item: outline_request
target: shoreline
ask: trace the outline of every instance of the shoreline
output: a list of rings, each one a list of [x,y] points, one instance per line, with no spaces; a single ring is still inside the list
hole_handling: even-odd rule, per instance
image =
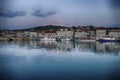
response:
[[[0,41],[10,41],[8,40],[15,41],[24,41],[26,39],[24,38],[8,38],[0,37]]]

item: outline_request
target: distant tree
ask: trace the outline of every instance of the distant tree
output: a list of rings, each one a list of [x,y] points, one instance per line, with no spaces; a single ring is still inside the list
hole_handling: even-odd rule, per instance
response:
[[[95,27],[91,25],[92,26],[87,26],[92,30],[96,29],[95,28]]]

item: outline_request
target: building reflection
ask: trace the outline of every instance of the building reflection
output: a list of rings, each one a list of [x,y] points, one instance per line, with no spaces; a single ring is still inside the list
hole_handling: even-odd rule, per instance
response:
[[[75,43],[75,47],[80,51],[78,52],[94,52],[95,50],[95,43],[93,42],[78,42],[80,43]]]
[[[9,42],[10,45],[13,45],[13,43],[21,48],[22,47],[24,48],[25,46],[26,49],[33,50],[33,54],[35,50],[36,51],[35,49],[41,50],[42,52],[42,49],[46,51],[47,54],[51,53],[48,51],[52,51],[50,52],[58,54],[56,52],[56,51],[61,52],[64,54],[64,53],[68,53],[69,56],[69,52],[75,53],[73,52],[76,51],[77,53],[88,52],[91,54],[104,55],[113,55],[117,56],[120,55],[120,43],[107,43],[91,42],[78,42],[68,41],[62,42],[48,41],[50,42],[46,41],[29,41],[25,42]],[[14,55],[10,55],[0,54],[0,62],[2,65],[2,62],[7,64],[11,63],[20,64],[24,64],[28,63],[27,61],[27,57],[29,57],[31,56],[24,56]],[[54,61],[58,62],[57,61],[54,57],[44,55],[44,53],[40,54],[35,54],[32,56],[31,57],[31,58],[34,62],[41,63],[46,61],[47,62],[56,62]],[[8,42],[1,42],[0,45],[1,43],[1,47],[8,44]],[[38,51],[38,53],[42,53],[40,52]]]
[[[98,54],[113,54],[118,55],[120,52],[120,43],[106,43],[92,42],[74,42],[70,41],[62,42],[57,42],[53,41],[55,42],[50,41],[48,42],[49,41],[44,41],[40,42],[39,40],[39,42],[33,41],[34,42],[30,41],[26,46],[30,49],[43,49],[41,48],[48,50],[54,50],[66,52],[67,51],[69,52],[74,50],[76,49],[80,52],[92,52]],[[26,42],[25,43],[26,45]]]
[[[40,49],[38,48],[43,48],[47,50],[56,50],[57,48],[57,43],[53,41],[41,41],[43,42],[40,41],[38,42],[37,43],[37,48]]]
[[[120,43],[102,43],[96,42],[96,47],[95,52],[99,54],[108,54],[119,55],[120,53]]]
[[[65,51],[70,51],[74,49],[74,43],[71,41],[60,42],[52,41],[29,41],[31,42],[27,43],[27,47],[30,49],[41,49],[52,50]],[[26,43],[25,42],[25,44],[26,44]],[[29,44],[29,45],[28,46],[28,44]]]
[[[77,50],[80,52],[91,52],[97,54],[110,54],[119,55],[120,53],[120,43],[113,43],[115,42],[111,43],[107,43],[93,42],[81,42],[65,41],[61,42],[51,41],[28,41],[24,42],[15,42],[14,41],[14,45],[18,45],[20,47],[25,47],[29,49],[44,49],[48,51],[53,51],[51,50],[65,52],[69,52]],[[0,43],[2,45],[4,45],[8,43],[3,42],[5,43]],[[13,42],[11,43],[8,44],[13,44]]]

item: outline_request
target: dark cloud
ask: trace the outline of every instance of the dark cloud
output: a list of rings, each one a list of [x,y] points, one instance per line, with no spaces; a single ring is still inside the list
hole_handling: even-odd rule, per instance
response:
[[[111,7],[115,9],[120,9],[120,0],[111,0]]]
[[[45,11],[44,13],[44,11],[40,9],[38,10],[34,10],[33,14],[32,15],[39,17],[44,17],[42,18],[47,17],[53,15],[57,14],[56,13],[55,9],[54,11]]]
[[[110,5],[112,13],[112,18],[115,23],[119,23],[114,25],[112,26],[120,26],[120,25],[117,24],[120,24],[120,0],[110,0]]]
[[[26,13],[22,11],[17,11],[13,12],[9,10],[1,9],[0,10],[0,16],[2,17],[6,17],[11,18],[19,16],[25,16]]]

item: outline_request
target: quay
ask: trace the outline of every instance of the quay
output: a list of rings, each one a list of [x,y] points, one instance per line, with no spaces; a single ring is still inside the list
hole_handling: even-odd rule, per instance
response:
[[[26,39],[24,38],[8,38],[0,37],[0,41],[24,41]]]

